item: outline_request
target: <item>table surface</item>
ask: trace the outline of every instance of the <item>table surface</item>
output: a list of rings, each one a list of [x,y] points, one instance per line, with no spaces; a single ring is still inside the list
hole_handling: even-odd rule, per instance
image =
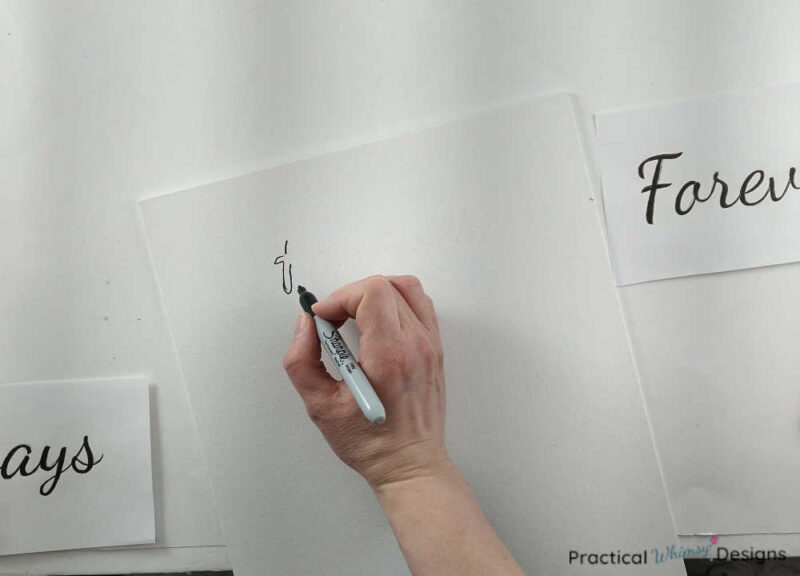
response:
[[[659,0],[459,1],[423,1],[333,0],[325,2],[81,1],[58,3],[22,0],[0,2],[0,199],[0,251],[3,273],[0,289],[0,382],[148,374],[157,385],[156,452],[163,473],[156,481],[160,521],[158,546],[180,546],[140,550],[76,551],[0,558],[0,573],[88,573],[225,569],[229,563],[216,521],[198,436],[158,298],[136,207],[137,199],[179,190],[451,120],[485,108],[547,93],[569,91],[578,94],[582,124],[590,135],[594,111],[800,80],[799,2]],[[800,534],[725,538],[733,546],[766,545],[800,555]],[[592,141],[587,147],[593,179],[598,179]]]

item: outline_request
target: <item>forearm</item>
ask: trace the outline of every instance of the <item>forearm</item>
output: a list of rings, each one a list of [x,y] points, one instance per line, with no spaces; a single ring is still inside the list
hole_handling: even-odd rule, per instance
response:
[[[375,492],[395,534],[405,558],[414,576],[474,576],[483,575],[504,576],[524,576],[524,573],[495,532],[461,474],[455,466],[449,465],[434,474],[392,483],[376,488]]]

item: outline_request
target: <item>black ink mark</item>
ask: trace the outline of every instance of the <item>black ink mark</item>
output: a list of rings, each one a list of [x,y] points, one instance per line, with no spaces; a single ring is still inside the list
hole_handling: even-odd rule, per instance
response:
[[[85,474],[89,472],[103,460],[103,455],[96,459],[89,444],[88,436],[84,436],[81,447],[67,465],[67,447],[60,448],[52,461],[49,462],[52,448],[48,445],[43,448],[38,462],[31,468],[31,456],[33,451],[30,445],[20,444],[14,447],[8,452],[0,465],[0,478],[6,480],[12,479],[18,474],[22,477],[28,477],[40,470],[46,472],[54,471],[53,475],[49,476],[40,487],[39,492],[41,496],[48,496],[53,493],[62,475],[71,469],[78,474]]]
[[[781,194],[777,190],[775,177],[767,177],[765,171],[758,168],[746,175],[737,193],[730,194],[731,190],[727,182],[720,177],[718,171],[713,174],[710,189],[706,195],[701,194],[702,184],[694,180],[689,180],[680,187],[674,201],[674,210],[677,215],[683,216],[689,213],[697,203],[704,203],[711,199],[719,188],[719,203],[721,208],[727,209],[739,204],[750,207],[756,206],[769,199],[773,202],[779,202],[791,189],[800,190],[796,167],[791,167],[788,172],[787,182]],[[655,207],[656,192],[671,187],[673,183],[661,181],[663,161],[679,159],[683,152],[658,154],[645,159],[638,167],[639,178],[646,181],[645,170],[649,163],[654,162],[652,176],[649,184],[642,188],[641,192],[648,195],[645,217],[648,224],[653,224]],[[729,199],[729,194],[734,197]]]
[[[283,259],[288,253],[288,239],[285,242],[283,255],[276,257],[274,263],[276,265],[280,264],[282,267],[282,273],[283,277],[282,286],[285,294],[291,294],[293,289],[292,270],[292,264],[289,262],[288,269],[288,287],[287,284],[286,263]]]
[[[649,224],[653,224],[653,216],[655,204],[655,196],[658,189],[670,187],[670,183],[663,184],[659,182],[663,161],[666,159],[675,159],[681,156],[683,152],[675,154],[664,154],[652,156],[646,159],[639,165],[638,170],[639,178],[645,179],[644,172],[646,164],[655,160],[656,162],[653,174],[652,183],[642,189],[642,193],[648,193],[648,199],[646,215],[646,219]]]

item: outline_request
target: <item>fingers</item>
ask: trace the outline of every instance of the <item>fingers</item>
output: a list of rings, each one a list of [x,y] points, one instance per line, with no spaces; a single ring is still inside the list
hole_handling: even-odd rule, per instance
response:
[[[298,319],[295,336],[283,359],[283,366],[293,384],[305,403],[307,411],[313,420],[317,421],[327,410],[333,395],[339,387],[339,382],[330,376],[321,360],[321,354],[320,343],[315,331],[313,321],[310,315],[303,313]]]
[[[396,291],[390,282],[382,276],[371,276],[345,286],[335,291],[327,298],[314,304],[312,308],[314,313],[332,322],[344,321],[348,318],[354,318],[362,334],[371,333],[384,335],[388,337],[397,335],[401,330],[400,313],[396,296]]]
[[[438,325],[432,299],[426,294],[419,279],[412,275],[402,275],[398,276],[385,276],[401,295],[407,304],[422,324],[430,330],[438,332]]]
[[[418,321],[428,329],[438,334],[438,322],[431,298],[426,295],[420,281],[414,276],[409,275],[393,276],[376,275],[365,278],[337,290],[324,300],[317,303],[312,307],[315,313],[339,325],[349,318],[355,318],[358,326],[362,333],[369,331],[382,331],[390,334]]]

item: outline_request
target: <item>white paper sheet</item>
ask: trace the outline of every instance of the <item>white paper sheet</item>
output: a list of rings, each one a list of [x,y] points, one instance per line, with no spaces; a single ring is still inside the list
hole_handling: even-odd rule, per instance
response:
[[[448,390],[448,446],[498,531],[527,571],[545,574],[639,574],[642,567],[568,565],[569,551],[639,550],[676,541],[634,371],[568,95],[496,111],[483,116],[141,203],[153,258],[209,462],[236,576],[274,574],[408,574],[385,518],[364,481],[337,460],[312,424],[281,366],[299,309],[295,287],[299,281],[321,297],[339,286],[374,273],[416,273],[436,303],[443,339]],[[684,574],[681,561],[648,566],[649,574]],[[289,264],[292,268],[291,295],[283,292]],[[350,342],[357,342],[355,330],[348,324]]]
[[[675,522],[679,534],[800,532],[800,494],[796,488],[800,472],[800,358],[796,348],[800,340],[799,265],[793,264],[623,287],[622,296]]]
[[[596,115],[608,231],[619,284],[754,266],[759,268],[628,286],[620,290],[675,523],[679,534],[738,534],[800,531],[800,493],[795,489],[800,473],[800,357],[795,351],[800,338],[798,292],[800,268],[797,263],[768,267],[761,266],[800,258],[800,192],[791,186],[783,200],[720,208],[719,194],[680,217],[673,206],[681,182],[697,179],[705,196],[714,171],[731,184],[729,200],[740,193],[742,182],[753,169],[765,169],[766,178],[774,177],[777,195],[784,191],[791,168],[800,166],[800,86],[789,86],[707,98],[679,104]],[[663,180],[674,185],[657,191],[653,226],[645,223],[646,195],[638,191],[645,185],[637,174],[637,162],[655,153],[681,151],[684,156],[663,164]],[[759,195],[769,191],[762,184]]]
[[[95,381],[55,382],[0,386],[0,551],[2,555],[34,552],[119,545],[153,543],[155,535],[150,435],[149,392],[147,382],[140,380],[99,380]]]
[[[711,97],[669,105],[596,114],[596,123],[610,251],[618,285],[626,285],[645,281],[800,261],[800,133],[795,129],[800,123],[800,84]]]

